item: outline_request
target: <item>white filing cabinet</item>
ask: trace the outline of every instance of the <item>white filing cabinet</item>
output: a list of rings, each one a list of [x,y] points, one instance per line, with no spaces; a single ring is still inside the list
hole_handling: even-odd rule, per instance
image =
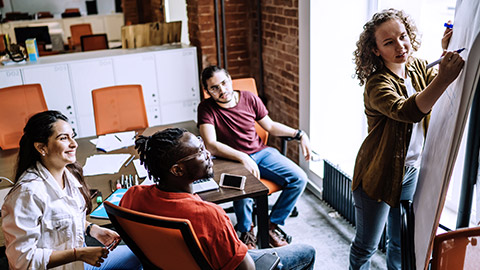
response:
[[[41,84],[43,93],[48,107],[59,111],[68,117],[73,129],[78,133],[78,128],[76,120],[76,112],[71,89],[70,78],[67,64],[49,64],[51,65],[46,65],[27,67],[23,69],[23,84],[30,84],[37,83]]]
[[[95,51],[42,57],[35,63],[11,66],[0,66],[0,87],[32,83],[40,83],[49,109],[58,110],[68,116],[79,137],[96,136],[91,91],[98,88],[127,84],[141,84],[143,91],[149,126],[192,120],[197,120],[196,111],[200,98],[199,82],[196,51],[195,47],[184,45],[164,45],[134,49],[124,49]]]
[[[198,76],[186,76],[186,74],[198,74],[197,65],[192,65],[193,62],[196,62],[196,52],[193,50],[178,50],[155,55],[157,76],[159,78],[169,78],[159,81],[159,88],[160,109],[163,123],[165,124],[183,121],[186,119],[196,120],[196,112],[200,97]]]
[[[11,68],[7,70],[1,70],[0,68],[0,88],[18,85],[23,84],[21,73],[21,69],[19,68]]]
[[[162,123],[160,114],[159,103],[158,85],[157,78],[155,71],[155,56],[151,53],[143,53],[141,54],[129,55],[117,57],[113,59],[115,79],[117,85],[136,84],[142,85],[142,87],[149,125],[159,125]]]
[[[95,123],[91,90],[115,85],[113,73],[113,62],[111,58],[104,58],[102,59],[94,59],[86,61],[76,61],[68,64],[71,74],[71,82],[77,109],[77,117],[79,124],[79,136],[82,137],[92,136],[96,135]]]

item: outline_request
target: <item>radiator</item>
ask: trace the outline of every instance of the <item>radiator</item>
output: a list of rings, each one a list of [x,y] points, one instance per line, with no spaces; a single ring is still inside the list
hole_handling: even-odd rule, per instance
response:
[[[324,163],[323,192],[322,199],[334,209],[350,223],[355,227],[355,210],[351,186],[352,181],[351,177],[327,160],[325,158]],[[384,229],[378,248],[385,252],[386,240],[386,233]]]

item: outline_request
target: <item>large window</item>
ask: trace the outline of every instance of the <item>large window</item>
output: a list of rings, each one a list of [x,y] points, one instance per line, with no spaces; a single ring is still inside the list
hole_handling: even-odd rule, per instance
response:
[[[414,19],[420,34],[422,45],[416,56],[433,62],[441,56],[441,39],[444,29],[443,25],[446,21],[454,19],[455,0],[383,0],[311,1],[299,1],[300,39],[300,116],[309,120],[301,120],[301,127],[309,130],[313,148],[321,157],[339,166],[343,171],[352,176],[356,154],[366,134],[366,121],[363,104],[363,87],[358,86],[358,80],[354,78],[353,52],[363,25],[375,12],[390,7],[402,9]],[[455,215],[458,205],[464,158],[464,146],[460,150],[447,197],[446,205],[447,211],[453,213],[452,218],[442,223],[450,227],[455,227]],[[307,169],[314,180],[323,176],[323,162],[310,162],[301,165]],[[309,18],[307,22],[302,16]]]

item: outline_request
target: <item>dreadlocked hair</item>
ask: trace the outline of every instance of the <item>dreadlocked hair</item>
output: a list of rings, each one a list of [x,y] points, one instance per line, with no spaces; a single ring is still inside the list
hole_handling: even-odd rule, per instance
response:
[[[182,157],[182,153],[179,140],[187,130],[179,128],[170,128],[157,132],[151,136],[146,136],[140,135],[135,142],[135,147],[139,155],[141,163],[146,169],[150,177],[158,184],[160,184],[161,178],[169,174],[169,171],[176,161]]]
[[[380,25],[388,20],[395,19],[399,20],[405,27],[411,43],[413,51],[417,51],[420,46],[420,41],[417,35],[417,29],[412,19],[401,10],[390,8],[374,14],[371,20],[366,23],[363,27],[363,31],[360,35],[359,39],[356,43],[357,48],[353,54],[356,67],[355,68],[355,74],[359,81],[360,86],[364,85],[370,75],[384,67],[384,63],[381,57],[376,56],[373,51],[377,48],[375,36],[375,32]]]

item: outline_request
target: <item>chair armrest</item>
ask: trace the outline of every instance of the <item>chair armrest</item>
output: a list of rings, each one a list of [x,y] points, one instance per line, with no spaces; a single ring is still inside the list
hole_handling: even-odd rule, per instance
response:
[[[287,153],[287,142],[295,139],[293,138],[295,137],[287,136],[279,136],[281,137],[278,137],[282,139],[281,144],[281,152],[285,157]]]

